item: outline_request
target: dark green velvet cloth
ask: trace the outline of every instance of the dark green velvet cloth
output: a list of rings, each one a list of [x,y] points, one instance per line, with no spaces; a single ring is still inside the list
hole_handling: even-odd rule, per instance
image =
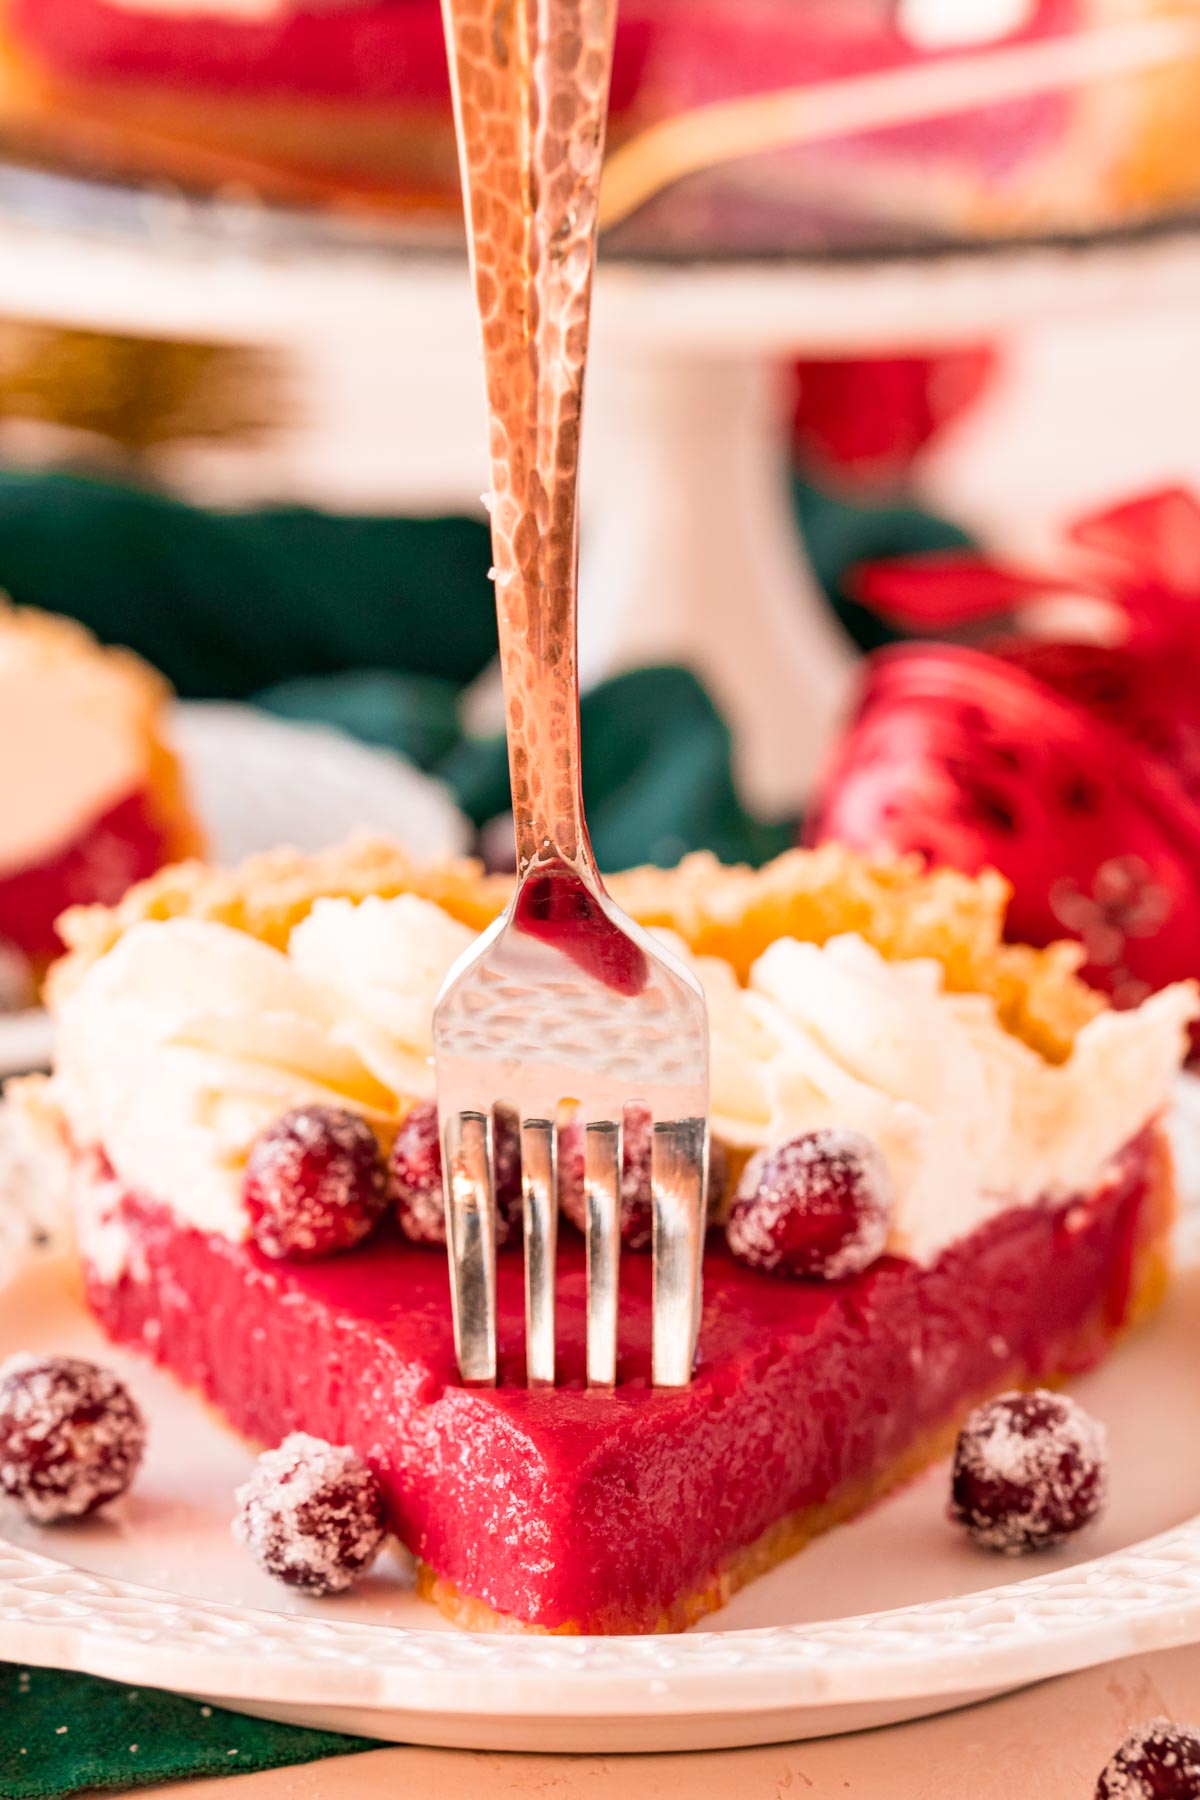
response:
[[[129,644],[161,669],[184,697],[252,699],[282,714],[333,722],[368,741],[395,749],[447,780],[467,814],[479,826],[508,807],[507,769],[502,741],[465,734],[460,717],[461,693],[489,663],[496,647],[486,525],[473,519],[394,520],[334,517],[292,507],[242,514],[204,511],[96,479],[0,474],[0,586],[19,602],[75,614],[107,641]],[[793,841],[795,821],[757,821],[740,803],[731,777],[729,733],[700,684],[684,669],[636,670],[599,685],[584,700],[584,786],[594,842],[602,867],[674,861],[686,850],[708,847],[727,860],[763,861]],[[844,592],[843,572],[856,559],[962,541],[956,530],[908,508],[865,508],[797,483],[797,506],[817,573],[849,632],[866,646],[888,634]]]
[[[125,1791],[179,1779],[263,1770],[377,1747],[372,1742],[262,1721],[147,1688],[137,1689],[80,1675],[0,1663],[0,1800],[55,1800],[89,1790]]]

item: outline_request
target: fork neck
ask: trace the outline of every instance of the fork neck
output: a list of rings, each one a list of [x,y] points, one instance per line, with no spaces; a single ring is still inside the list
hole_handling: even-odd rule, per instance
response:
[[[591,887],[598,887],[582,806],[577,648],[578,474],[581,413],[616,0],[442,0],[450,58],[471,255],[482,333],[490,423],[491,523],[499,639],[519,875],[539,864],[565,863]]]

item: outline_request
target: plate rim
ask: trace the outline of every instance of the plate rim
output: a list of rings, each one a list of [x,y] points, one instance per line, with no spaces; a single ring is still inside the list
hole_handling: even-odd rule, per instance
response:
[[[232,1701],[354,1707],[379,1713],[461,1714],[468,1681],[471,1713],[478,1720],[569,1714],[594,1722],[618,1715],[639,1722],[716,1711],[732,1717],[923,1698],[947,1702],[985,1687],[996,1692],[1115,1659],[1192,1642],[1200,1635],[1200,1517],[1123,1550],[1010,1586],[826,1623],[656,1637],[565,1638],[435,1631],[316,1618],[186,1597],[84,1571],[0,1539],[0,1653],[7,1659],[145,1681]]]
[[[280,1613],[238,1603],[200,1599],[88,1571],[0,1536],[0,1657],[196,1694],[220,1704],[300,1709],[316,1723],[340,1712],[355,1717],[354,1729],[385,1736],[397,1724],[410,1741],[490,1748],[551,1748],[679,1749],[678,1727],[704,1721],[706,1743],[762,1742],[854,1727],[863,1710],[918,1701],[925,1714],[1117,1659],[1200,1641],[1200,1518],[1200,1513],[1130,1545],[1004,1586],[819,1622],[654,1636],[580,1637],[472,1633]],[[1177,1229],[1176,1266],[1200,1265],[1200,1166],[1182,1165],[1182,1152],[1200,1148],[1200,1079],[1179,1079],[1172,1114],[1184,1205]],[[56,1261],[68,1268],[71,1254],[51,1231],[47,1248],[32,1245],[18,1195],[8,1258],[0,1253],[0,1289]],[[578,1737],[607,1724],[604,1744],[561,1741],[570,1721],[579,1723]]]
[[[0,1657],[201,1694],[213,1700],[322,1708],[349,1706],[369,1715],[451,1720],[468,1710],[477,1723],[571,1717],[592,1725],[618,1717],[636,1726],[718,1714],[730,1721],[928,1698],[931,1711],[983,1690],[999,1692],[1139,1652],[1171,1648],[1200,1639],[1200,1514],[1119,1550],[1005,1586],[818,1622],[655,1636],[579,1637],[452,1631],[282,1613],[234,1602],[203,1599],[88,1571],[0,1536]],[[33,1251],[14,1257],[0,1290],[46,1262],[70,1260],[60,1252]]]

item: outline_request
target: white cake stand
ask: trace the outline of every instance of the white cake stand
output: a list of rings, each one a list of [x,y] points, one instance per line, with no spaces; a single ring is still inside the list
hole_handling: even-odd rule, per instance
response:
[[[1150,293],[1188,303],[1200,297],[1200,232],[1184,223],[1103,238],[780,262],[602,263],[597,289],[584,486],[581,657],[586,680],[651,660],[682,662],[698,670],[733,728],[743,794],[762,811],[782,813],[799,808],[845,700],[855,655],[819,595],[797,535],[788,481],[788,385],[780,368],[799,354],[867,354],[972,341],[1038,321],[1131,309]],[[110,186],[0,164],[0,315],[92,331],[235,346],[261,354],[273,369],[277,417],[246,442],[174,442],[157,454],[154,476],[215,505],[294,501],[328,508],[423,513],[478,509],[486,476],[483,400],[471,294],[462,256],[398,234],[233,201],[190,201],[163,191]],[[8,436],[33,461],[79,455],[79,441],[33,426]]]

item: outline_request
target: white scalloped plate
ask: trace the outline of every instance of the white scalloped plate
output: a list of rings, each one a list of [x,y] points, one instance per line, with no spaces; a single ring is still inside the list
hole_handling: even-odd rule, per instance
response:
[[[16,1163],[0,1171],[0,1191],[13,1203],[0,1210],[0,1353],[40,1346],[100,1355],[124,1370],[151,1420],[151,1449],[135,1490],[102,1521],[40,1532],[7,1512],[0,1548],[0,1657],[176,1689],[245,1711],[389,1739],[459,1747],[569,1751],[636,1751],[722,1747],[826,1734],[928,1714],[1073,1669],[1200,1638],[1200,1435],[1191,1429],[1200,1356],[1200,1261],[1191,1235],[1165,1312],[1077,1390],[1110,1429],[1113,1497],[1103,1522],[1078,1545],[1032,1563],[997,1560],[970,1549],[944,1521],[944,1466],[745,1590],[709,1628],[677,1637],[601,1639],[483,1637],[454,1632],[414,1595],[404,1556],[393,1553],[352,1597],[308,1602],[262,1577],[228,1536],[231,1491],[249,1465],[249,1451],[164,1376],[104,1344],[78,1302],[69,1257],[25,1248],[33,1212]]]
[[[361,743],[329,726],[285,720],[237,703],[191,702],[177,706],[171,728],[215,861],[226,865],[283,843],[310,854],[344,840],[349,818],[361,827],[391,835],[422,859],[437,860],[463,852],[470,830],[447,789],[400,756]],[[49,1017],[41,1010],[6,1012],[0,1003],[0,1078],[47,1065],[53,1051]]]

